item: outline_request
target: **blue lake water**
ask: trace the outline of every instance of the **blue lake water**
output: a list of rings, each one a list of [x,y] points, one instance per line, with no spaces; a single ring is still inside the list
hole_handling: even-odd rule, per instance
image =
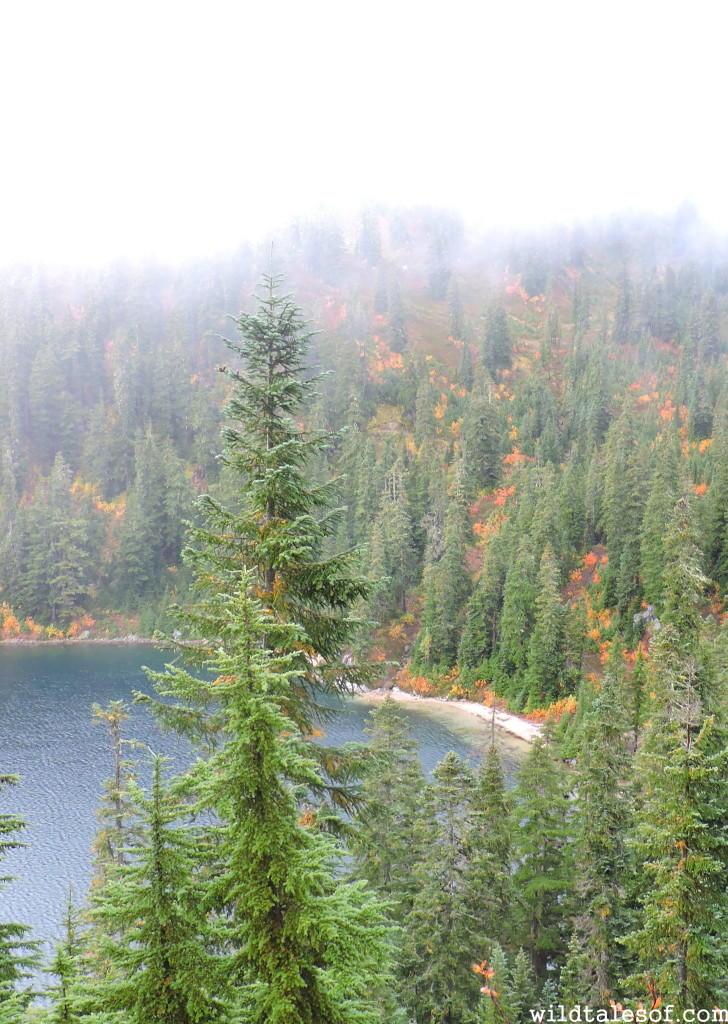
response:
[[[80,900],[91,876],[90,848],[97,826],[96,811],[105,779],[112,773],[113,757],[106,727],[91,720],[92,703],[104,706],[113,700],[131,701],[132,690],[152,690],[141,665],[160,670],[170,655],[148,645],[79,645],[0,648],[0,773],[21,775],[21,785],[0,790],[0,813],[19,813],[29,824],[23,837],[28,846],[11,852],[0,866],[0,874],[16,876],[14,881],[0,890],[0,921],[19,921],[32,926],[36,938],[51,941],[57,934],[70,882]],[[427,772],[450,750],[476,761],[483,756],[491,739],[488,725],[445,704],[435,708],[407,704],[402,707],[410,721]],[[325,726],[325,741],[336,744],[364,740],[372,703],[355,698],[346,700],[343,711]],[[187,755],[174,738],[160,732],[145,709],[131,707],[125,733],[182,764]],[[497,739],[509,775],[524,757],[525,744],[498,731]]]

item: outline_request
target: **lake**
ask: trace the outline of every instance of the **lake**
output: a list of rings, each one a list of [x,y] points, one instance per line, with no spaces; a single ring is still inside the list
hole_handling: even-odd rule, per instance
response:
[[[170,655],[148,645],[77,645],[61,646],[0,646],[0,773],[21,775],[22,784],[0,791],[0,813],[16,812],[30,824],[23,837],[29,846],[11,852],[0,866],[1,875],[14,875],[17,879],[0,890],[0,921],[18,921],[32,926],[35,937],[45,941],[56,938],[70,882],[80,900],[91,878],[90,848],[97,826],[96,811],[105,778],[112,773],[113,759],[106,727],[91,720],[92,703],[104,706],[113,700],[131,701],[132,690],[151,691],[141,665],[160,670]],[[401,705],[418,742],[423,765],[428,772],[450,750],[476,761],[484,755],[490,740],[490,725],[446,704],[441,708]],[[344,701],[344,709],[326,728],[325,740],[334,744],[364,740],[370,712],[376,705],[354,698]],[[187,754],[174,738],[161,734],[144,708],[131,708],[125,733],[182,764]],[[507,773],[511,775],[526,753],[526,744],[499,731],[497,737]]]

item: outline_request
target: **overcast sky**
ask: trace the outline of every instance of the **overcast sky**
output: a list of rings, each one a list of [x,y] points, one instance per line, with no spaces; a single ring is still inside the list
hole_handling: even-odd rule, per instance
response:
[[[2,148],[0,257],[84,261],[154,253],[164,258],[202,255],[241,242],[321,204],[344,210],[380,200],[454,206],[469,220],[520,226],[575,219],[628,206],[669,211],[688,198],[720,228],[727,228],[724,44],[728,15],[716,3],[574,2],[386,2],[215,2],[20,0],[4,9],[0,46]]]

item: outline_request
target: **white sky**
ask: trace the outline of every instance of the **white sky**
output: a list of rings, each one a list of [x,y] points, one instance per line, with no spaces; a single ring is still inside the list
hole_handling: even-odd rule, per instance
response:
[[[671,210],[689,197],[719,228],[728,228],[725,43],[728,14],[718,2],[540,2],[371,0],[358,6],[343,0],[184,2],[123,0],[7,0],[0,25],[0,257],[82,261],[155,253],[164,258],[201,255],[236,244],[319,204],[345,209],[378,199],[459,207],[467,219],[520,226],[583,217],[624,207]]]

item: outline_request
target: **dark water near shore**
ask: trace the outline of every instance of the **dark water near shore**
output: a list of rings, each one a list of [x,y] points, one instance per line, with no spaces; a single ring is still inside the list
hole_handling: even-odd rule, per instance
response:
[[[0,647],[0,773],[18,774],[22,785],[0,791],[0,813],[17,812],[30,823],[24,834],[28,847],[11,852],[0,866],[0,874],[17,876],[15,881],[0,890],[0,921],[14,920],[32,925],[36,937],[48,941],[56,936],[70,882],[81,899],[90,878],[90,847],[97,825],[95,814],[105,778],[112,772],[112,754],[106,729],[91,719],[91,704],[120,700],[130,702],[133,689],[151,690],[141,665],[159,670],[169,656],[151,646],[78,646]],[[445,709],[424,708],[403,704],[419,746],[424,767],[429,771],[449,750],[478,761],[490,741],[490,729],[482,720]],[[182,765],[188,756],[175,739],[158,732],[148,712],[132,707],[125,733]],[[369,713],[376,705],[355,699],[346,701],[343,712],[325,726],[326,742],[364,741]],[[500,732],[497,737],[509,775],[525,755],[525,744]]]

